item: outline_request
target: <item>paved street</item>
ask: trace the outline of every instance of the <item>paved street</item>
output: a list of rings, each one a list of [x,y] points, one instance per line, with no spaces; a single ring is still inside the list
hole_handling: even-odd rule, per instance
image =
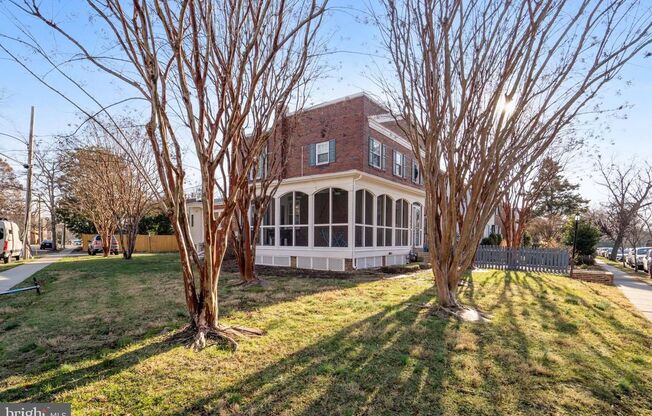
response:
[[[0,292],[6,291],[25,280],[31,277],[35,273],[39,271],[63,257],[70,255],[73,249],[66,249],[57,253],[44,255],[43,257],[22,265],[0,272]]]
[[[601,267],[614,274],[614,285],[619,288],[630,301],[648,320],[652,321],[652,285],[644,282],[635,277],[629,276],[624,272],[612,266],[606,264],[598,260]]]

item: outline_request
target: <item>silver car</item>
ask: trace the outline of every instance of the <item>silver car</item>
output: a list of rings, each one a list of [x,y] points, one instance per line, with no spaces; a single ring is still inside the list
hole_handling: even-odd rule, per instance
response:
[[[648,273],[650,273],[650,268],[652,265],[652,249],[649,249],[643,259],[643,270]]]
[[[632,267],[638,270],[644,266],[643,262],[645,257],[647,257],[649,251],[652,247],[640,247],[642,248],[637,248],[635,254],[633,249],[630,250],[630,254],[627,257],[627,263]]]

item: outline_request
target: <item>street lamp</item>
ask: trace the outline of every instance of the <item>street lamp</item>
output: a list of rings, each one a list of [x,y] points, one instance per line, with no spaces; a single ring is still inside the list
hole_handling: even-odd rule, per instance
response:
[[[572,253],[570,271],[570,275],[571,279],[573,277],[574,263],[574,259],[576,250],[577,238],[578,226],[580,218],[580,217],[579,213],[575,215],[575,217],[574,232]]]

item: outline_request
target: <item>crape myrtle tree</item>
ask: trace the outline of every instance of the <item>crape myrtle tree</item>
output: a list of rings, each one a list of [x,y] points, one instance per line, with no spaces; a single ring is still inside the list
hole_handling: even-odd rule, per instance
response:
[[[150,1],[88,0],[86,4],[95,26],[107,34],[110,48],[100,54],[93,53],[92,41],[74,35],[74,28],[56,20],[56,14],[39,6],[37,1],[12,2],[15,8],[33,17],[74,46],[83,60],[109,75],[146,102],[149,111],[146,133],[156,165],[162,193],[160,203],[170,219],[178,242],[186,303],[191,319],[192,346],[197,349],[205,347],[208,337],[222,338],[237,347],[236,337],[243,334],[258,335],[260,330],[222,325],[218,319],[218,283],[232,218],[240,196],[249,189],[248,177],[266,143],[267,136],[259,135],[250,139],[251,152],[245,154],[240,150],[250,127],[271,129],[284,111],[288,93],[301,84],[307,64],[316,58],[317,35],[325,9],[326,1],[308,0],[212,1],[208,0]],[[191,236],[185,196],[186,162],[193,155],[200,173],[204,230],[204,256],[200,256]],[[27,41],[44,60],[49,60],[48,54],[30,37]],[[18,54],[0,43],[0,48],[21,65]],[[70,96],[41,78],[42,82],[71,101]],[[89,117],[94,114],[75,101],[76,107]],[[222,199],[223,209],[215,213],[216,198]],[[89,90],[74,79],[70,79],[77,89]],[[32,69],[23,64],[25,70],[37,76]],[[53,62],[53,70],[59,67]]]
[[[586,202],[577,192],[579,185],[571,184],[563,175],[563,166],[560,161],[573,147],[572,143],[567,143],[564,150],[558,150],[531,164],[523,170],[515,168],[515,172],[523,172],[514,182],[509,177],[507,182],[512,184],[507,188],[502,200],[499,205],[498,212],[503,228],[503,235],[507,247],[516,248],[521,246],[525,234],[534,218],[544,215],[561,215],[568,216],[580,211],[586,211]]]
[[[109,176],[106,186],[110,186],[109,194],[112,202],[109,207],[116,221],[116,231],[124,259],[131,259],[134,251],[141,219],[154,207],[158,198],[159,188],[156,178],[156,169],[145,132],[144,127],[128,116],[113,117],[114,123],[103,121],[89,120],[83,130],[81,139],[76,141],[74,136],[70,138],[73,143],[83,141],[83,136],[90,136],[102,143],[106,150],[115,155],[115,168],[105,174]],[[111,136],[123,138],[118,144],[112,140]]]
[[[440,307],[453,314],[458,310],[457,287],[462,274],[470,265],[486,224],[512,182],[518,181],[527,165],[539,161],[558,137],[569,137],[580,120],[583,111],[596,104],[597,95],[609,81],[615,78],[625,64],[652,42],[652,15],[649,3],[644,1],[557,0],[487,1],[384,0],[382,10],[373,12],[393,69],[393,77],[380,76],[380,81],[390,98],[392,111],[409,141],[424,177],[428,239]]]
[[[279,186],[286,167],[291,136],[290,131],[291,120],[284,116],[280,118],[278,123],[273,129],[264,131],[256,129],[251,135],[267,135],[266,145],[258,157],[258,163],[254,164],[250,175],[249,190],[241,194],[237,201],[237,206],[231,229],[231,242],[240,276],[239,284],[249,285],[262,283],[255,271],[255,262],[257,242],[260,238],[260,228],[266,215],[271,215],[270,205]],[[252,151],[249,144],[254,142],[250,139],[244,141],[241,151],[243,155]]]
[[[123,159],[110,149],[99,144],[89,144],[84,147],[76,148],[65,152],[61,157],[60,165],[62,169],[61,191],[66,197],[61,199],[60,206],[66,211],[75,213],[80,217],[88,219],[93,225],[102,241],[103,256],[107,257],[110,253],[111,240],[117,228],[117,219],[113,207],[117,200],[118,186],[117,188],[118,174],[125,164]]]

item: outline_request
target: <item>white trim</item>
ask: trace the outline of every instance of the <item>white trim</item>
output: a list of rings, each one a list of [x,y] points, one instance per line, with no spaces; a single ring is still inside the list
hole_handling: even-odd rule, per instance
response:
[[[343,179],[355,177],[373,182],[382,186],[385,186],[403,193],[408,193],[415,197],[425,197],[425,191],[408,184],[396,182],[373,174],[360,171],[355,169],[345,171],[337,172],[294,177],[283,179],[280,186],[283,187],[290,185],[297,185],[305,183],[313,183],[331,179]],[[314,189],[320,189],[330,187],[327,183]]]
[[[384,113],[386,114],[383,114],[373,115],[368,118],[379,123],[384,123],[393,122],[397,121],[391,113]],[[402,120],[402,117],[398,117],[399,120]]]
[[[397,143],[408,149],[412,149],[410,142],[406,139],[397,134],[389,129],[383,126],[378,122],[374,120],[369,117],[369,127],[374,130],[382,134]]]

